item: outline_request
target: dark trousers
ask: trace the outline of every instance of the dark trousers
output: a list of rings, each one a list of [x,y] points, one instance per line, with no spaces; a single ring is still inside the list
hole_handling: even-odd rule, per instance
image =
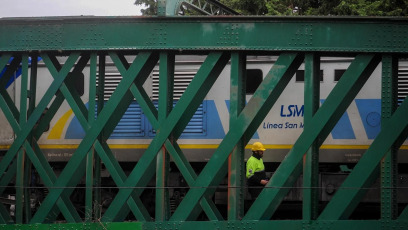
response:
[[[252,198],[253,200],[257,198],[262,191],[262,190],[264,187],[265,186],[255,185],[247,185],[249,186],[248,191],[251,196],[251,200]]]

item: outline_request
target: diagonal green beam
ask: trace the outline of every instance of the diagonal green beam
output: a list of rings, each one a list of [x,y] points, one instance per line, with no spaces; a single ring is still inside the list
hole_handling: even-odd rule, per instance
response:
[[[42,131],[34,133],[34,139],[38,139],[49,122],[55,114],[57,110],[64,100],[58,92],[57,95],[45,117],[41,119],[40,123],[35,131],[40,130]],[[67,220],[72,222],[76,222],[80,221],[80,217],[75,210],[75,208],[69,200],[69,195],[64,195],[61,203],[60,199],[56,204],[63,213]],[[47,180],[51,179],[52,182],[47,181],[46,185],[50,187],[55,180],[56,180],[56,176],[54,175],[53,171],[49,165],[37,143],[34,142],[36,157],[40,158],[41,165],[37,164],[36,165],[37,170],[41,172],[45,171],[47,172],[47,176],[42,175],[42,178],[50,177]],[[56,58],[54,56],[52,64],[60,71],[61,67]],[[58,214],[58,210],[54,209],[49,219],[54,220]],[[74,68],[74,70],[79,68],[77,66],[84,66],[85,63],[84,62],[82,57],[79,62],[84,64],[77,64]],[[31,158],[35,157],[32,153]],[[74,189],[68,189],[72,191]],[[34,108],[30,109],[33,110]],[[28,146],[27,144],[24,145]],[[79,67],[80,68],[84,67]]]
[[[183,176],[185,180],[190,187],[194,186],[197,176],[193,168],[188,161],[177,143],[171,143],[168,139],[165,143],[166,150],[170,153],[172,159],[175,163]],[[209,196],[204,196],[200,201],[200,205],[210,221],[219,221],[223,220],[222,214],[221,214],[216,206]]]
[[[27,141],[24,145],[27,150],[27,154],[36,169],[42,180],[47,188],[51,188],[54,184],[57,178],[53,171],[52,167],[48,163],[37,143],[34,143],[34,151],[30,146]],[[68,195],[62,195],[60,199],[57,202],[57,206],[62,213],[66,220],[70,222],[81,222],[81,219],[74,206],[70,200]],[[59,212],[55,209],[51,215],[50,219],[54,219],[58,216]],[[68,190],[72,191],[75,190],[71,188]]]
[[[85,130],[89,129],[83,121],[84,116],[87,116],[88,112],[80,97],[74,88],[73,84],[67,83],[67,81],[72,81],[68,72],[65,82],[61,85],[60,90],[65,98],[66,99],[81,123],[84,129]],[[55,56],[44,54],[43,59],[50,72],[52,77],[55,79],[59,77],[61,66]],[[72,222],[73,221],[78,220],[78,215],[73,207],[68,204],[68,206],[61,206],[59,203],[58,207],[65,210],[69,207],[69,212],[64,212],[66,219]],[[81,57],[74,67],[72,72],[77,73],[81,72],[87,64],[90,56],[85,54],[81,56]],[[68,189],[66,193],[62,197],[69,197],[73,190],[74,189]],[[51,213],[55,218],[58,214],[58,211],[55,206],[54,209]],[[43,165],[42,166],[47,168],[42,160]],[[76,171],[80,175],[80,171]],[[83,116],[79,116],[80,113]],[[86,117],[85,121],[87,121]],[[66,198],[63,200],[67,200]]]
[[[177,116],[177,123],[173,128],[173,136],[177,138],[181,135],[185,128],[200,105],[209,91],[221,72],[224,68],[230,58],[230,55],[227,51],[222,53],[210,53],[207,58],[206,61],[200,68],[193,80],[180,99],[177,103],[169,117],[166,121],[160,128],[166,130],[170,127],[166,127],[168,126],[173,127],[173,124],[168,123],[168,121],[173,121]],[[201,84],[201,76],[204,75],[208,76]],[[195,81],[196,78],[200,80],[199,81]],[[208,64],[206,63],[208,58]]]
[[[0,107],[7,119],[14,121],[12,125],[13,130],[19,127],[15,119],[20,118],[19,113],[13,102],[4,87],[11,77],[12,73],[17,66],[16,63],[13,67],[9,66],[0,81]],[[16,174],[17,170],[17,161],[19,160],[14,160],[13,164],[5,166],[4,170],[8,169],[7,172],[2,174],[0,184],[1,185],[0,194],[2,194],[7,187],[10,182]],[[4,205],[0,203],[0,223],[4,224],[14,222]],[[4,69],[11,57],[11,54],[4,54],[0,59],[0,70]],[[9,160],[13,160],[14,157],[7,159]],[[21,164],[19,164],[20,170],[21,172]],[[21,180],[16,180],[17,184]],[[15,59],[15,63],[19,60]],[[22,209],[20,206],[18,209]],[[17,202],[17,206],[19,205]],[[16,190],[19,191],[19,189]]]
[[[320,146],[357,94],[380,61],[379,56],[373,55],[358,55],[349,67],[323,104],[314,116],[309,125],[314,128],[302,133],[294,145],[280,165],[269,182],[248,211],[243,220],[251,220],[268,219],[272,216],[287,193],[289,189],[297,179],[301,173],[302,166],[301,164],[304,155],[315,141],[318,141],[317,145]]]
[[[133,213],[138,220],[142,220],[147,221],[151,219],[148,214],[144,206],[138,197],[141,193],[142,190],[138,191],[139,192],[133,194],[131,199],[127,202],[128,206],[122,206],[119,211],[121,214],[117,216],[117,218],[110,221],[122,221],[127,215],[129,211],[129,206]],[[129,105],[133,100],[132,92],[128,91],[126,93],[120,101],[118,107],[115,112],[117,116],[113,116],[105,127],[104,131],[104,135],[109,136],[113,131],[120,119],[127,109]],[[110,173],[117,175],[122,171],[117,161],[113,156],[112,152],[110,151],[108,146],[103,148],[107,151],[97,152],[103,160],[106,165],[110,165],[107,168]],[[111,56],[121,74],[125,78],[132,77],[133,71],[128,71],[130,66],[127,62],[123,55],[112,53]],[[140,76],[137,77],[135,81],[138,81],[142,85],[145,81],[157,61],[157,56],[153,54],[152,58],[139,73]],[[119,175],[116,177],[120,178],[115,180],[120,182],[118,182],[118,187],[122,187],[123,182]],[[134,87],[133,83],[131,87]]]
[[[303,60],[302,55],[290,53],[280,55],[280,56],[267,75],[247,105],[236,120],[235,124],[231,126],[229,131],[199,176],[194,184],[173,215],[171,220],[176,221],[180,221],[194,219],[198,212],[197,205],[199,200],[209,191],[209,187],[218,185],[224,177],[227,169],[223,168],[230,153],[237,144],[243,135],[251,126],[258,127],[264,118],[278,98]],[[254,133],[256,129],[252,127]]]
[[[187,160],[179,147],[176,142],[171,142],[170,140],[166,140],[165,145],[166,150],[169,152],[173,160],[179,169],[184,178],[189,186],[192,186],[197,176],[195,172]],[[148,118],[154,129],[158,129],[160,124],[157,119],[157,111],[153,104],[146,93],[143,88],[135,87],[137,86],[132,85],[131,90],[133,94],[139,103],[146,116]],[[223,220],[222,216],[209,197],[205,197],[201,205],[204,211],[207,215],[210,220]],[[176,141],[178,137],[173,137]]]
[[[79,167],[78,162],[83,162],[83,160],[90,149],[94,144],[99,135],[113,115],[118,105],[124,96],[128,91],[128,89],[138,75],[136,73],[140,72],[145,66],[151,58],[151,53],[141,53],[136,57],[135,61],[130,68],[132,74],[122,80],[106,105],[101,112],[100,116],[96,120],[71,158],[62,172],[60,176],[54,185],[55,188],[51,190],[49,194],[45,199],[36,214],[31,221],[31,223],[36,223],[43,222],[59,197],[68,183],[73,182],[74,185],[80,178],[72,178],[77,181],[70,181]]]
[[[123,189],[124,185],[123,184],[126,178],[126,175],[115,158],[114,158],[113,154],[106,143],[102,144],[96,141],[95,148],[96,150],[104,163],[112,178],[118,187],[119,189]],[[139,197],[143,190],[138,190],[132,192],[131,196],[127,203],[129,207],[125,206],[122,207],[120,218],[113,220],[114,221],[122,221],[126,217],[128,213],[130,208],[138,221],[148,221],[151,219],[148,213]]]
[[[6,174],[2,177],[1,176],[0,185],[0,195],[2,195],[4,191],[7,187],[10,182],[14,177],[16,173],[17,167],[17,161],[13,161],[13,162],[9,167]],[[9,210],[7,210],[5,206],[2,204],[0,204],[0,224],[4,224],[13,223],[14,221],[10,215]]]
[[[3,95],[4,89],[0,88],[1,98],[0,106],[2,107],[3,112],[7,113],[6,117],[8,120],[17,136],[17,137],[4,157],[0,163],[0,176],[4,173],[10,163],[26,139],[41,116],[46,107],[49,103],[58,90],[60,86],[63,82],[65,78],[66,74],[69,70],[74,64],[79,55],[80,54],[75,53],[70,56],[67,60],[62,70],[63,74],[58,79],[54,80],[35,109],[25,125],[21,127],[21,131],[18,131],[19,129],[17,124],[12,113],[10,108],[15,108],[14,104],[10,104],[5,101]]]
[[[402,138],[406,138],[408,126],[408,119],[405,118],[408,113],[408,101],[406,98],[399,108],[395,112],[390,119],[387,119],[380,132],[358,163],[331,200],[321,214],[318,220],[335,220],[348,218],[366,192],[365,188],[370,186],[377,178],[379,174],[379,165],[381,160],[397,141],[401,134],[405,134]],[[401,146],[395,146],[399,148]]]
[[[33,133],[34,138],[38,140],[41,135],[45,132],[52,119],[64,101],[64,98],[62,94],[58,90],[55,97],[44,116],[40,119],[38,124],[39,125],[34,128]]]
[[[106,144],[101,145],[98,141],[94,143],[98,153],[102,159],[115,182],[119,188],[123,187],[123,182],[126,178],[126,176],[119,164]],[[140,200],[138,196],[140,196],[141,192],[139,189],[138,192],[132,194],[132,198],[128,202],[128,204],[135,216],[139,221],[146,221],[150,220],[150,217],[142,202]],[[112,120],[108,123],[112,124],[107,128],[107,133],[111,133],[122,116],[127,109],[129,105],[133,100],[130,92],[126,92],[128,93],[123,97],[127,99],[122,99],[119,111],[116,109],[116,117],[115,121]],[[130,66],[127,62],[123,55],[118,54],[118,55],[112,53],[112,57],[121,73],[123,77],[130,77],[128,71]],[[149,62],[148,67],[143,71],[138,72],[143,76],[136,79],[141,79],[141,85],[145,81],[152,68],[155,66],[156,60],[152,61],[154,62]],[[120,215],[113,221],[123,221],[123,218],[125,218],[129,210],[128,206],[122,206],[121,211],[122,215]],[[134,74],[131,71],[130,74]]]
[[[28,142],[29,141],[25,141],[24,144],[24,148],[26,149],[27,153],[34,165],[37,169],[41,177],[46,185],[52,185],[52,180],[50,183],[47,177],[51,177],[51,181],[52,179],[56,180],[56,179],[55,175],[52,170],[42,153],[36,155],[35,157],[32,153],[32,148]],[[64,212],[64,213],[68,220],[74,220],[79,221],[80,219],[77,213],[75,216],[75,209],[71,206],[68,198],[65,198],[69,202],[59,204],[59,207],[61,204],[61,209],[67,210],[69,209],[69,214],[68,212]],[[15,120],[10,120],[12,121],[9,121],[13,128],[19,132],[21,132],[20,129],[19,125],[17,124]],[[34,143],[35,147],[36,147],[37,151],[41,151],[38,146],[37,143]],[[37,163],[41,158],[42,162],[43,163]],[[44,167],[44,165],[48,166],[49,167],[44,169]],[[46,173],[42,173],[43,169]],[[4,109],[3,109],[3,111],[9,111]],[[71,208],[71,209],[67,208],[66,209],[67,206]],[[0,99],[0,104],[2,104],[1,101]],[[3,98],[1,97],[0,97],[1,100]],[[13,172],[9,172],[7,173],[11,173]]]
[[[2,203],[0,206],[0,222],[2,225],[6,224],[10,224],[10,225],[15,223],[13,219],[10,215],[10,213],[9,209],[7,209]]]
[[[37,163],[35,166],[37,166],[38,170],[41,171],[41,169],[44,165],[49,167],[47,171],[48,175],[53,175],[55,179],[57,179],[56,178],[52,170],[44,156],[36,143],[34,143],[34,144],[36,148],[40,153],[41,154],[37,154],[37,157],[42,158],[42,164],[40,167]],[[69,217],[66,219],[79,221],[80,219],[78,215],[74,210],[76,210],[71,205],[70,213],[65,215],[66,216],[74,216],[71,218]],[[9,120],[9,122],[15,131],[17,133],[21,132],[20,126],[17,123],[14,119]],[[56,103],[60,105],[63,101],[58,99],[58,95],[57,97],[52,104],[57,101]],[[27,150],[31,150],[30,144],[26,143],[25,142],[25,147]],[[34,139],[38,139],[42,132],[39,133],[35,134],[34,135]],[[2,106],[2,110],[6,113],[11,111],[8,109],[6,109]],[[67,204],[59,204],[59,206],[62,205],[66,205],[70,206],[71,202],[70,204],[68,197],[67,200],[69,201],[65,203]],[[13,171],[9,171],[5,174],[8,175],[14,175]],[[46,177],[42,176],[43,180],[47,183]],[[67,208],[65,207],[60,207],[66,210]],[[4,97],[0,97],[1,100]],[[0,105],[4,104],[0,102]],[[58,101],[61,101],[60,103],[58,103]],[[10,116],[6,116],[9,117],[10,119]],[[31,158],[34,159],[36,158]]]
[[[89,130],[89,126],[87,118],[88,114],[88,111],[85,106],[77,92],[72,84],[67,84],[64,82],[59,89],[62,93],[70,106],[74,113],[77,117],[82,127],[85,131]],[[55,57],[45,54],[43,57],[44,62],[47,66],[52,76],[55,80],[58,76],[59,72],[58,68],[59,64]],[[82,71],[90,59],[90,55],[82,55],[80,59],[77,64],[76,64],[72,73],[77,73]],[[68,79],[65,81],[69,81],[72,79]]]
[[[37,159],[38,158],[41,161],[41,164],[35,164],[37,170],[41,173],[44,167],[47,173],[45,177],[44,174],[39,174],[46,184],[46,185],[50,185],[54,182],[50,183],[46,183],[48,182],[47,178],[50,177],[55,181],[56,177],[54,173],[37,144],[36,142],[33,143],[36,153],[38,152],[37,157],[37,158],[36,158],[30,157],[36,162]],[[71,206],[71,211],[70,213],[65,215],[66,216],[72,216],[72,218],[68,217],[67,219],[70,220],[74,220],[79,221],[80,219],[79,215],[74,211],[75,209],[72,205],[68,198],[66,198],[67,202],[64,204],[59,204],[60,207],[60,205],[64,205]],[[19,130],[20,133],[20,128],[18,124],[16,123],[14,119],[9,121],[12,126],[14,130]],[[58,105],[62,104],[62,97],[57,96],[53,103]],[[38,139],[41,135],[42,131],[34,134],[34,139]],[[27,150],[31,150],[31,147],[29,147],[28,143],[24,143],[25,147]],[[8,175],[14,175],[13,172],[9,171],[5,174]],[[8,110],[4,110],[3,108],[3,111],[10,111]],[[64,207],[60,208],[66,209],[68,209]],[[40,122],[40,126],[41,124],[43,122]],[[53,106],[50,107],[52,108]],[[51,113],[51,108],[50,110]]]
[[[39,223],[44,222],[48,220],[54,221],[60,210],[68,222],[82,222],[78,215],[75,208],[71,202],[67,201],[61,205],[61,200],[68,200],[69,195],[74,191],[74,184],[78,182],[76,181],[81,179],[85,170],[85,165],[86,161],[84,160],[76,162],[76,170],[74,170],[71,177],[66,180],[66,185],[57,185],[58,181],[62,180],[59,176],[51,186],[47,186],[49,192],[55,200],[54,203],[51,203],[46,200],[50,196],[48,195],[42,204],[33,217],[29,223]],[[50,210],[46,212],[41,211],[43,205],[50,208]],[[61,191],[62,194],[54,195],[56,191]],[[44,220],[40,221],[38,219],[44,216]],[[37,159],[35,157],[31,158],[33,162]],[[36,166],[40,163],[36,162]],[[44,175],[44,172],[41,173]],[[34,152],[32,155],[34,156]]]
[[[125,185],[130,187],[135,186],[142,187],[146,185],[151,177],[147,169],[151,167],[157,154],[166,140],[167,140],[177,125],[179,127],[184,124],[187,125],[193,113],[185,111],[191,110],[195,111],[217,78],[219,74],[227,63],[229,59],[229,53],[214,52],[209,54],[209,55],[184,93],[176,105],[165,121],[162,122],[162,126],[157,130],[157,134],[149,146],[145,153],[141,158],[138,163],[132,171],[125,183]],[[132,191],[120,190],[118,194],[106,212],[102,220],[107,220],[114,219],[118,213],[117,207],[123,206]],[[173,132],[174,137],[179,136],[178,132]]]
[[[81,114],[77,116],[83,116]]]
[[[3,190],[5,189],[9,182],[16,174],[16,169],[17,161],[12,159],[15,159],[15,153],[14,155],[8,154],[6,154],[3,158],[0,163],[2,166],[1,170],[3,171],[0,175],[4,175],[2,177],[2,185],[4,182],[4,187],[1,189]],[[0,96],[0,107],[6,117],[9,121],[10,124],[14,131],[15,130],[19,130],[19,126],[15,119],[11,110],[8,106],[10,105],[6,102],[1,93]],[[9,211],[7,211],[3,205],[0,205],[0,223],[10,223],[14,222],[9,213]],[[9,168],[12,166],[10,166],[13,161],[14,168]],[[13,104],[10,106],[14,106],[14,104]]]
[[[74,87],[71,77],[74,75],[69,75],[66,80],[64,84],[60,87],[60,90],[77,117],[81,125],[85,131],[89,130],[88,118],[87,115],[93,115],[93,112],[89,113],[86,108],[80,97]],[[47,66],[51,74],[55,79],[58,75],[59,69],[61,68],[59,63],[55,56],[48,55],[44,55],[43,59]],[[72,71],[72,74],[77,74],[82,72],[84,68],[87,64],[90,58],[89,54],[83,54],[76,65]],[[65,192],[65,197],[69,197],[74,190],[70,189]],[[53,215],[58,215],[58,209],[51,212],[54,213],[57,213]],[[72,220],[69,215],[67,220]],[[96,94],[94,91],[92,95]],[[91,108],[95,106],[89,107]]]
[[[13,163],[9,166],[6,174],[2,177],[1,176],[0,185],[0,195],[2,195],[4,191],[7,187],[10,182],[14,177],[16,175],[17,165],[17,161],[13,161]],[[13,223],[14,221],[10,215],[9,211],[8,211],[4,205],[0,203],[0,224],[2,224]]]
[[[1,79],[0,80],[0,87],[4,88],[9,81],[14,75],[17,69],[22,61],[22,57],[20,55],[18,56],[14,56],[13,59],[9,65],[6,70],[3,74]],[[3,65],[4,63],[4,61],[6,61],[6,65],[9,60],[3,60],[3,63],[0,63],[1,64]],[[9,57],[9,59],[12,58],[7,55],[5,55],[5,58]],[[4,70],[4,66],[0,69]]]
[[[37,171],[43,172],[44,173],[39,175],[43,178],[49,178],[51,182],[47,181],[46,185],[49,187],[56,181],[56,177],[52,169],[38,145],[35,141],[39,138],[48,126],[51,120],[54,116],[64,101],[64,95],[58,91],[55,98],[47,111],[44,116],[43,116],[34,130],[33,133],[34,140],[33,141],[34,151],[40,163],[36,164]],[[69,200],[69,195],[63,195],[61,199],[57,202],[57,206],[53,210],[48,218],[48,221],[55,221],[59,213],[58,207],[61,210],[64,216],[68,221],[73,222],[80,222],[81,220],[73,205]],[[52,65],[58,70],[56,71],[61,71],[62,67],[58,61],[54,56],[49,56],[49,59],[52,61]],[[35,69],[32,65],[36,65],[36,59],[33,59],[31,70],[32,70],[32,77],[37,74]],[[74,66],[74,70],[81,69],[84,64],[78,64]],[[82,57],[79,63],[84,62]],[[74,191],[71,187],[69,190]]]
[[[7,65],[7,70],[4,72],[2,77],[0,80],[0,89],[5,101],[10,105],[14,104],[14,102],[9,95],[5,89],[5,87],[8,82],[11,78],[19,66],[22,59],[21,56],[16,56],[12,61],[8,67]],[[0,64],[0,70],[3,70],[11,57],[10,55],[4,55],[4,58],[1,59],[2,62]],[[12,112],[15,119],[18,119],[19,115],[19,110],[14,106],[10,106],[11,112]]]
[[[408,218],[408,206],[406,206],[401,213],[398,218],[398,220],[407,220]]]
[[[13,101],[10,96],[7,92],[5,88],[1,88],[0,86],[0,93],[4,99],[3,99],[8,106],[8,108],[11,112],[14,119],[18,119],[19,115],[19,112],[16,106],[15,106]]]
[[[158,54],[153,54],[142,68],[135,73],[133,64],[131,69],[124,56],[116,53],[111,53],[111,57],[120,73],[125,78],[133,78],[134,74],[138,73],[137,76],[132,84],[129,88],[133,88],[134,84],[139,85],[143,85],[146,80],[154,67],[158,60]],[[126,93],[126,98],[124,95],[125,100],[119,101],[119,104],[115,113],[118,114],[123,115],[127,109],[130,104],[134,99],[131,92],[127,90]],[[113,116],[109,121],[105,127],[104,135],[109,136],[113,131],[122,116]]]
[[[165,145],[166,150],[169,152],[172,158],[176,164],[184,178],[189,186],[192,186],[197,176],[195,172],[187,160],[179,147],[176,142],[171,142],[170,140],[166,140]],[[157,119],[157,111],[153,104],[146,93],[143,88],[137,87],[134,85],[132,85],[131,90],[133,94],[139,103],[146,116],[149,120],[153,127],[156,131],[160,126],[159,122]],[[210,220],[222,220],[222,216],[217,209],[212,201],[207,196],[204,201],[200,201],[202,202],[201,207],[202,205],[204,211],[207,215]],[[174,140],[177,140],[178,137],[173,136]]]
[[[147,96],[144,90],[139,88],[138,90],[135,86],[131,86],[133,87],[131,89],[135,96],[138,100],[141,105],[142,108],[145,108],[144,111],[149,119],[152,123],[153,124],[157,122],[157,112],[150,100],[147,100]],[[193,84],[194,86],[194,83],[190,83]],[[186,97],[189,98],[191,97]]]
[[[2,70],[3,71],[9,61],[12,56],[10,53],[3,53],[0,57],[0,70]],[[4,88],[4,85],[3,86]]]
[[[120,119],[127,109],[129,105],[134,98],[129,90],[124,97],[127,99],[122,99],[116,111],[116,115],[110,120],[105,128],[105,134],[108,135],[113,131]],[[138,192],[132,194],[132,199],[127,202],[131,210],[135,216],[139,220],[143,220],[148,221],[151,219],[146,210],[142,202],[138,198],[143,190],[139,188]],[[135,84],[139,85],[143,85],[152,70],[157,62],[158,56],[154,55],[151,60],[146,65],[146,67],[139,71],[139,76],[135,80]],[[127,62],[123,55],[117,54],[119,55],[113,54],[111,55],[118,69],[123,77],[132,77],[127,75],[134,73],[128,71],[130,66]],[[128,215],[129,209],[127,206],[123,206],[119,209],[121,214],[111,221],[122,221]],[[119,165],[113,155],[109,150],[107,153],[101,152],[103,154],[108,154],[110,158],[109,164]],[[117,171],[123,170],[119,167],[111,167],[107,170],[115,170],[110,173],[117,173]],[[132,83],[131,89],[135,87]],[[154,175],[154,173],[150,173],[150,175]],[[122,188],[122,185],[118,186]],[[106,156],[102,156],[106,158]]]
[[[8,185],[13,178],[14,178],[16,171],[16,169],[17,161],[13,161],[8,168],[7,173],[3,174],[5,175],[1,177],[0,184],[0,196],[6,190]]]

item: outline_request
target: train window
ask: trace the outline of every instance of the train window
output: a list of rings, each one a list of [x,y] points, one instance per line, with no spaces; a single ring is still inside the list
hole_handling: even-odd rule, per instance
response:
[[[84,75],[81,71],[81,73],[76,73],[70,72],[67,77],[68,82],[71,82],[69,83],[74,85],[73,86],[77,92],[79,96],[83,96],[84,94]]]
[[[296,73],[296,82],[304,82],[304,70],[297,70]],[[323,82],[323,70],[320,70],[320,82]]]
[[[254,93],[261,83],[263,79],[263,74],[262,70],[258,69],[247,69],[246,74],[246,93],[247,95],[254,94]]]
[[[335,72],[334,81],[339,81],[340,79],[343,75],[346,70],[344,69],[336,69]]]

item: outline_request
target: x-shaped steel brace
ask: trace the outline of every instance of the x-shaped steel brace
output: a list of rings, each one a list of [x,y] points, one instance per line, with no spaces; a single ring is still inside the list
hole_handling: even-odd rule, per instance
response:
[[[8,103],[7,99],[8,95],[5,91],[3,87],[0,88],[1,93],[0,102],[1,107],[14,131],[17,135],[16,139],[5,156],[0,164],[2,175],[8,166],[3,167],[1,166],[10,164],[13,159],[20,148],[24,147],[31,160],[35,162],[37,157],[33,158],[32,149],[27,138],[30,133],[41,116],[43,111],[49,103],[53,95],[55,95],[58,89],[58,86],[62,84],[65,79],[64,73],[67,73],[73,66],[79,55],[73,54],[67,61],[65,68],[63,68],[61,76],[55,81],[51,85],[37,107],[33,112],[33,113],[25,124],[18,124],[17,120],[11,118],[16,116],[15,112],[16,110],[14,103]],[[79,215],[75,212],[71,203],[67,197],[57,203],[60,208],[69,221],[80,221]],[[46,185],[50,185],[48,178],[43,178]],[[50,174],[51,180],[56,178],[54,174]],[[39,166],[39,170],[41,170],[43,166],[36,165],[34,166]],[[38,140],[39,135],[33,136]],[[52,172],[49,166],[48,173]]]
[[[214,52],[209,54],[206,60],[174,108],[166,119],[158,127],[157,122],[157,114],[156,110],[151,102],[147,103],[148,101],[144,91],[136,87],[141,87],[138,83],[130,89],[135,95],[153,126],[157,127],[157,134],[125,182],[125,187],[144,187],[151,178],[148,169],[153,167],[155,157],[162,147],[168,140],[171,134],[177,139],[179,137],[193,115],[195,111],[229,60],[229,53]],[[119,212],[118,207],[122,207],[129,197],[131,190],[125,189],[121,189],[101,220],[106,221],[111,221],[117,219]],[[169,150],[172,155],[175,151]],[[215,213],[210,216],[218,216]],[[171,147],[170,142],[167,147]],[[211,213],[214,211],[207,210]]]
[[[155,65],[156,56],[149,53],[140,53],[136,58],[134,63],[129,67],[128,71],[110,99],[97,118],[88,129],[85,137],[72,157],[56,182],[53,189],[46,198],[36,214],[33,218],[31,222],[42,222],[46,217],[58,198],[64,191],[64,187],[68,186],[75,186],[79,181],[81,177],[73,177],[79,168],[78,162],[82,162],[92,146],[96,146],[101,145],[97,139],[102,130],[108,122],[117,121],[111,126],[114,128],[119,120],[113,115],[119,105],[124,98],[130,104],[131,100],[127,99],[129,95],[128,90],[127,90],[134,81],[141,78],[147,78],[147,76]],[[83,113],[79,111],[79,107],[76,107],[77,112],[73,109],[78,119],[82,124],[82,126],[89,126]],[[61,89],[67,94],[66,97],[71,97],[68,90]],[[132,209],[135,215],[141,219],[137,214],[140,211]],[[132,205],[132,207],[138,209],[138,205]],[[116,56],[112,52],[111,56]],[[82,170],[81,175],[84,174]],[[122,114],[126,111],[124,110]]]
[[[170,220],[177,221],[192,220],[196,218],[199,213],[197,207],[198,201],[204,196],[214,193],[214,187],[219,184],[227,173],[224,165],[230,154],[238,142],[242,140],[242,136],[252,136],[269,111],[289,82],[291,78],[302,62],[304,55],[293,53],[280,54],[280,56],[248,103],[230,127],[229,131],[197,179],[194,184],[194,188],[191,188],[173,215]],[[244,140],[246,145],[248,140]]]
[[[331,131],[337,122],[344,113],[349,105],[363,86],[380,61],[380,56],[364,54],[356,57],[323,104],[310,121],[309,126],[314,129],[305,129],[280,165],[269,182],[255,201],[244,218],[246,220],[262,220],[269,219],[276,210],[286,194],[288,193],[289,189],[298,178],[302,170],[302,160],[304,155],[313,143],[317,140],[317,145],[320,146]]]

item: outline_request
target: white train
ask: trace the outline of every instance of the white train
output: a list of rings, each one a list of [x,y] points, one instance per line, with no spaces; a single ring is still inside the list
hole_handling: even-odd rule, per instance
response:
[[[381,116],[381,63],[374,72],[321,147],[321,162],[356,162],[364,151],[372,142],[380,130]],[[229,80],[230,70],[228,65],[218,79],[178,141],[182,148],[188,151],[187,157],[190,161],[195,162],[207,161],[213,151],[224,137],[229,128]],[[269,150],[265,156],[265,161],[280,162],[297,139],[303,129],[303,117],[304,113],[303,102],[304,85],[302,65],[294,76],[257,131],[250,142],[261,141]],[[120,161],[136,161],[155,135],[155,132],[135,100],[129,108],[111,136],[108,142]],[[68,104],[64,102],[50,124],[50,129],[42,135],[39,143],[50,161],[65,161],[77,146],[85,134]],[[352,58],[322,58],[321,67],[321,102],[322,104],[351,62]],[[175,72],[175,101],[179,98],[199,68],[204,58],[199,56],[180,56],[176,63]],[[277,57],[262,56],[248,57],[247,70],[247,99],[248,101],[275,61]],[[105,99],[108,99],[119,82],[121,77],[113,63],[108,63],[106,69],[106,76]],[[44,64],[40,61],[38,69],[38,75],[41,82],[37,89],[37,99],[41,97],[53,79]],[[0,148],[5,151],[14,140],[14,135],[6,119],[0,119],[1,127],[8,127],[1,130],[0,139]],[[153,101],[158,101],[158,66],[151,74],[144,86],[147,92]],[[82,101],[87,105],[88,101],[89,70],[85,68],[83,77],[78,77],[77,88],[80,92]],[[399,96],[403,97],[408,87],[404,85],[404,77],[408,77],[408,62],[400,61],[399,65],[400,89]],[[20,79],[17,74],[15,82],[8,87],[8,91],[18,105],[20,92]],[[408,161],[402,155],[400,159],[404,162]]]
[[[320,150],[321,186],[327,188],[330,183],[335,187],[341,184],[347,170],[352,168],[369,146],[381,129],[381,64],[380,64],[322,145]],[[303,130],[304,108],[303,104],[304,84],[304,66],[303,63],[255,133],[246,149],[246,160],[250,155],[250,144],[256,141],[263,142],[267,150],[264,155],[267,171],[273,172],[295,142]],[[230,66],[226,66],[178,141],[187,158],[198,171],[205,165],[229,129]],[[156,134],[135,100],[125,114],[108,141],[109,146],[125,170],[130,170],[134,164],[127,164],[138,160]],[[38,142],[48,160],[55,166],[53,170],[58,170],[58,164],[62,167],[78,146],[85,134],[68,104],[65,101],[50,123],[50,128],[41,137]],[[322,104],[353,59],[349,57],[321,57],[320,98]],[[176,57],[174,94],[176,100],[180,97],[206,57],[181,55]],[[247,100],[249,100],[257,87],[268,72],[276,60],[277,56],[247,56]],[[120,73],[109,59],[106,65],[106,74],[105,99],[108,100],[121,78]],[[14,134],[3,114],[0,114],[0,148],[3,152],[8,149],[14,138]],[[41,60],[38,67],[38,78],[42,82],[38,85],[37,98],[41,98],[53,79]],[[408,61],[399,60],[399,98],[403,99],[408,91],[408,83],[404,83],[408,77]],[[146,91],[154,102],[158,100],[158,67],[157,65],[144,85]],[[89,68],[85,68],[82,76],[78,77],[76,86],[84,103],[88,106]],[[20,79],[17,73],[13,84],[8,87],[8,92],[18,105],[20,98]],[[406,142],[399,152],[399,163],[408,164],[408,154],[403,154],[407,148]],[[294,192],[288,195],[289,199],[300,200],[302,194]],[[322,200],[328,200],[332,192],[322,193]],[[181,179],[170,182],[177,187],[183,184]],[[176,170],[172,170],[174,178],[181,178]],[[405,178],[399,183],[407,183]],[[65,58],[59,58],[61,63]]]

